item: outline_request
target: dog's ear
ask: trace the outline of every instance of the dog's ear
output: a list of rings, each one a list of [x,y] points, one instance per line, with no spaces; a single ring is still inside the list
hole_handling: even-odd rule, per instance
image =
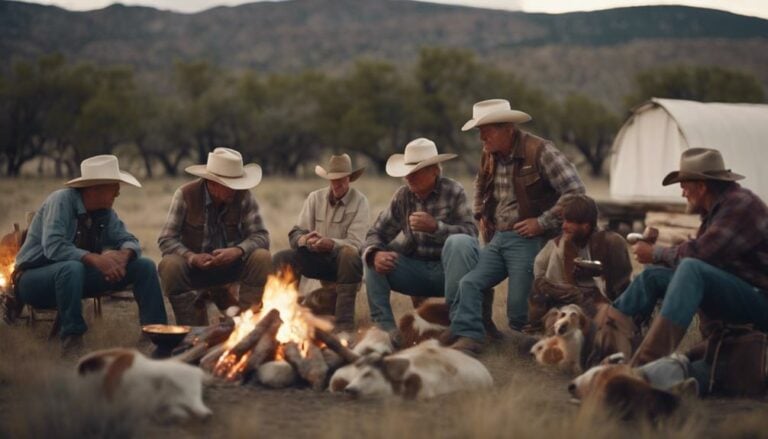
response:
[[[404,399],[412,400],[417,398],[422,386],[422,381],[420,376],[416,374],[412,374],[404,380],[402,390],[402,395]]]
[[[107,398],[111,399],[120,383],[125,372],[133,363],[135,354],[132,352],[126,352],[116,356],[112,363],[108,366],[104,380],[104,388]]]
[[[382,370],[384,374],[388,379],[389,381],[396,382],[402,382],[406,372],[410,366],[410,362],[408,359],[387,357],[383,359]]]
[[[583,334],[587,334],[590,328],[590,321],[587,317],[583,312],[579,312],[578,315],[579,327],[581,330]]]
[[[604,390],[604,402],[607,407],[617,412],[625,420],[630,419],[641,413],[652,419],[661,416],[666,416],[672,413],[679,405],[679,398],[668,392],[652,388],[649,384],[626,375],[616,375],[606,382]]]
[[[77,369],[79,375],[84,375],[102,370],[106,365],[106,358],[102,355],[91,355],[80,360],[78,364]]]
[[[420,306],[415,312],[423,319],[430,323],[446,326],[450,326],[449,308],[447,304],[443,302],[433,302],[427,301]]]
[[[559,312],[559,308],[552,308],[543,316],[542,320],[544,323],[545,335],[554,335],[554,325],[557,320]]]

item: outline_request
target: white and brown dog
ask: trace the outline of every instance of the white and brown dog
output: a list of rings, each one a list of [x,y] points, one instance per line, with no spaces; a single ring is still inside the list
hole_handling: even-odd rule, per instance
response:
[[[163,419],[184,420],[191,416],[198,418],[206,418],[212,414],[211,410],[203,404],[202,393],[205,374],[201,369],[172,359],[158,360],[149,359],[136,350],[119,348],[93,352],[81,358],[77,366],[78,375],[84,378],[95,377],[105,397],[109,400],[117,400],[134,401],[150,415]]]
[[[409,347],[414,346],[426,340],[439,337],[450,326],[449,311],[448,305],[441,299],[430,298],[423,302],[418,308],[411,312],[404,315],[399,321],[398,328],[402,337],[403,347]]]
[[[441,347],[437,340],[428,340],[418,345],[388,356],[374,353],[361,357],[354,363],[337,370],[331,379],[329,388],[331,392],[344,392],[355,397],[369,398],[397,396],[407,399],[427,399],[440,395],[460,391],[487,388],[493,386],[493,380],[485,366],[477,360],[453,349]]]
[[[535,358],[537,362],[543,365],[553,365],[563,370],[577,374],[582,372],[582,350],[584,346],[585,334],[589,329],[590,322],[579,306],[571,304],[559,308],[550,310],[545,317],[545,327],[548,334],[554,334],[540,340],[531,348],[530,352]]]

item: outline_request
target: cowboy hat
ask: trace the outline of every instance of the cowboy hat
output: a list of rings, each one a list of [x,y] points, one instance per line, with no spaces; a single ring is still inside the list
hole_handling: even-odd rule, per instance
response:
[[[404,177],[428,166],[452,159],[458,156],[455,154],[438,154],[436,144],[432,141],[425,138],[417,138],[406,145],[404,154],[393,154],[388,160],[386,164],[386,170],[387,174],[393,177]]]
[[[328,170],[325,169],[319,165],[316,165],[315,172],[319,177],[330,180],[340,179],[349,176],[350,181],[354,181],[360,177],[366,167],[362,167],[356,170],[352,171],[351,159],[348,154],[343,154],[341,155],[332,155],[328,163]]]
[[[262,178],[262,170],[260,166],[256,164],[250,164],[244,167],[241,154],[237,151],[229,148],[218,147],[212,152],[208,154],[207,165],[195,165],[187,167],[185,171],[193,175],[216,182],[233,190],[243,190],[250,189],[258,185]]]
[[[532,119],[530,115],[524,112],[517,110],[512,110],[509,101],[502,99],[491,99],[475,103],[473,107],[473,117],[463,125],[462,131],[467,131],[473,128],[488,124],[499,123],[525,123]]]
[[[691,148],[682,153],[680,161],[680,170],[671,172],[664,178],[662,183],[664,186],[679,182],[694,180],[706,180],[737,181],[745,178],[744,176],[734,173],[729,169],[725,169],[723,158],[719,151],[713,149],[703,148]]]
[[[64,185],[68,187],[80,188],[112,183],[126,183],[136,187],[142,187],[136,178],[129,173],[119,169],[118,158],[113,155],[98,155],[86,159],[81,162],[81,177],[69,181]]]

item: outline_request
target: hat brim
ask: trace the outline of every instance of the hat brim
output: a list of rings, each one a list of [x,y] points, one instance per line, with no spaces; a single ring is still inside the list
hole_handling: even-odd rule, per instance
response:
[[[533,119],[529,114],[518,110],[504,110],[490,113],[476,119],[471,119],[464,124],[461,131],[466,131],[483,125],[497,123],[526,123]]]
[[[330,173],[320,166],[316,164],[315,171],[316,175],[324,179],[329,180],[334,180],[343,178],[349,176],[351,182],[357,180],[363,173],[366,167],[362,167],[356,170],[349,172],[334,172]]]
[[[456,158],[456,154],[446,153],[448,154],[439,154],[433,157],[427,159],[416,164],[406,164],[404,161],[404,154],[393,154],[388,160],[386,164],[386,173],[393,177],[404,177],[412,173],[431,165]]]
[[[262,178],[262,170],[260,166],[256,164],[248,164],[243,169],[243,175],[239,177],[224,177],[207,171],[206,165],[195,165],[187,167],[185,171],[190,174],[209,180],[216,182],[224,186],[234,190],[245,190],[250,189],[258,185]]]
[[[696,173],[676,171],[671,172],[663,178],[662,185],[665,186],[685,181],[700,180],[736,181],[746,178],[744,176],[725,170],[727,171],[716,171],[704,173]]]
[[[66,187],[79,188],[88,187],[105,184],[119,183],[123,183],[131,185],[135,187],[142,187],[138,180],[134,176],[127,172],[119,170],[120,178],[106,179],[90,179],[81,177],[68,181],[65,185]]]

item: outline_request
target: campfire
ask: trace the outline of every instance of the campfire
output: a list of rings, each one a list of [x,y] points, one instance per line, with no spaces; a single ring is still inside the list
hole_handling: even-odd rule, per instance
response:
[[[257,382],[274,387],[281,387],[297,380],[284,378],[297,375],[317,390],[324,388],[329,372],[343,364],[354,360],[355,356],[343,343],[329,332],[334,326],[328,321],[315,316],[309,309],[300,305],[293,275],[289,270],[269,277],[265,286],[261,310],[249,309],[236,316],[204,329],[199,335],[191,337],[182,349],[189,349],[177,356],[181,360],[197,365],[213,375],[230,382]],[[283,378],[275,381],[275,373]]]
[[[14,229],[12,232],[5,235],[0,239],[0,293],[5,293],[11,282],[11,278],[15,263],[15,259],[20,247],[21,237],[21,232],[18,224],[14,224]]]

